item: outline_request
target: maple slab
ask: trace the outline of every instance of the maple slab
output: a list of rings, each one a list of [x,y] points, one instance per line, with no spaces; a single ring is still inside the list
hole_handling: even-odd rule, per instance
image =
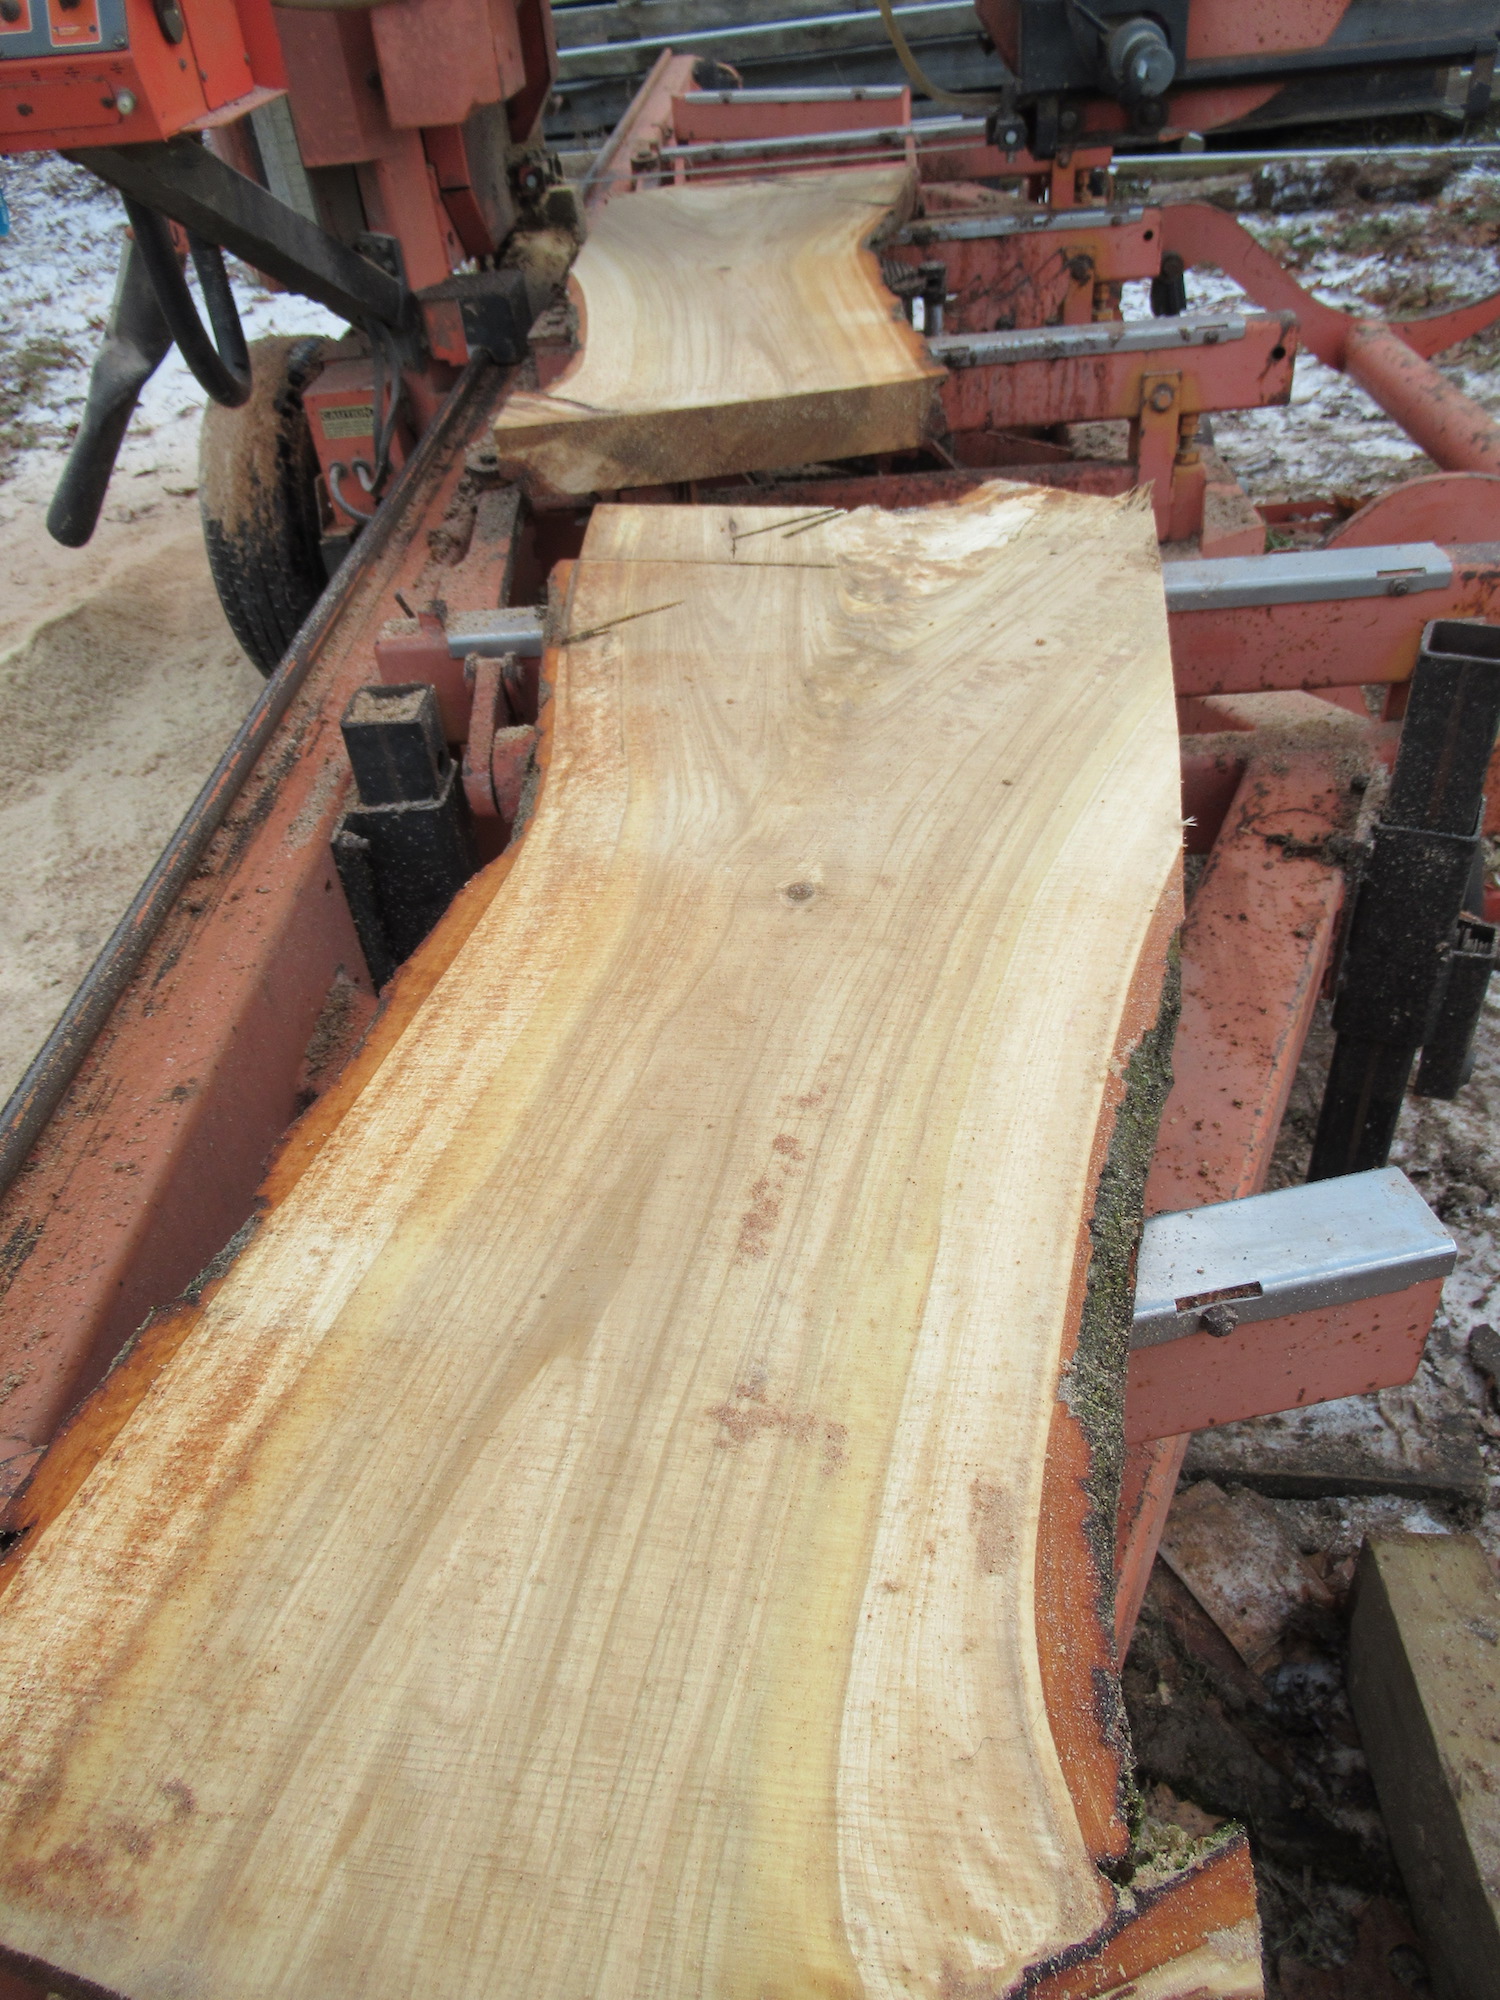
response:
[[[900,165],[661,189],[618,196],[598,211],[570,278],[582,349],[570,369],[545,390],[516,390],[503,405],[494,430],[502,468],[540,499],[585,495],[911,448],[924,442],[943,373],[884,286],[870,239],[910,209],[914,172]]]
[[[865,2000],[1042,1995],[1259,1993],[1252,1896],[1242,1840],[1171,1881],[1128,1877],[1123,1761],[1096,1476],[1120,1399],[1080,1352],[1099,1188],[1158,1009],[1179,896],[1180,812],[1171,666],[1152,519],[1137,503],[996,485],[953,507],[808,520],[795,509],[600,508],[553,619],[542,786],[525,837],[462,898],[410,969],[360,1066],[289,1140],[256,1230],[201,1299],[151,1329],[50,1458],[0,1605],[0,1961],[66,1993],[171,2000]]]

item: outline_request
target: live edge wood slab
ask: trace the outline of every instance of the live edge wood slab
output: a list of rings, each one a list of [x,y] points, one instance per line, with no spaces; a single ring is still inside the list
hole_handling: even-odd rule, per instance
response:
[[[656,190],[617,197],[599,212],[571,274],[570,289],[579,316],[581,351],[567,372],[543,391],[518,389],[507,398],[494,429],[501,465],[539,501],[911,448],[923,442],[943,374],[883,283],[869,239],[910,207],[916,176],[901,165]]]
[[[1260,1993],[1252,1895],[1243,1841],[1170,1872],[1132,1848],[1126,1748],[1109,1644],[1111,1518],[1139,1186],[1166,1071],[1163,1000],[1179,903],[1180,810],[1171,675],[1152,519],[1137,503],[998,485],[919,514],[600,508],[554,610],[541,787],[523,839],[468,891],[405,975],[355,1072],[298,1129],[271,1175],[260,1225],[198,1297],[152,1327],[46,1463],[0,1605],[0,1961],[65,1993],[159,2000],[780,2000]]]

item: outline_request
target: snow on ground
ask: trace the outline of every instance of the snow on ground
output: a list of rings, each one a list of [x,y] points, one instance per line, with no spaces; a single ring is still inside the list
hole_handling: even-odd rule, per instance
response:
[[[43,459],[50,470],[67,443],[82,407],[91,364],[108,318],[125,224],[121,198],[78,167],[54,155],[19,155],[0,163],[0,178],[11,213],[11,234],[0,241],[0,455],[0,470],[12,478]],[[120,455],[120,487],[110,495],[113,508],[130,508],[138,498],[124,481],[162,476],[168,489],[181,483],[195,461],[197,421],[206,399],[174,348],[148,384]],[[231,267],[242,319],[249,340],[274,333],[342,334],[344,324],[326,310],[292,294],[269,292],[244,266]]]
[[[1500,285],[1495,246],[1500,236],[1500,171],[1478,167],[1456,175],[1435,202],[1344,206],[1305,211],[1290,217],[1242,212],[1240,221],[1282,260],[1317,299],[1338,309],[1405,316],[1444,309],[1484,295]],[[1212,419],[1216,444],[1254,500],[1303,499],[1335,492],[1365,499],[1400,480],[1435,468],[1361,388],[1305,351],[1296,358],[1291,407],[1221,414]],[[1446,373],[1486,408],[1500,411],[1500,337],[1486,333],[1438,360]],[[1187,276],[1189,311],[1245,303],[1237,284],[1219,272],[1192,271]],[[1126,286],[1126,316],[1149,313],[1148,285]]]

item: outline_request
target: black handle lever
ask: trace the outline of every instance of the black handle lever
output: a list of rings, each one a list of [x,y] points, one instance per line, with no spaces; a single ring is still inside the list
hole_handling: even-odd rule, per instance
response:
[[[84,411],[69,457],[47,515],[48,533],[65,547],[82,547],[92,538],[121,444],[141,391],[171,347],[173,337],[159,305],[153,281],[136,242],[126,238],[104,341],[94,362]]]

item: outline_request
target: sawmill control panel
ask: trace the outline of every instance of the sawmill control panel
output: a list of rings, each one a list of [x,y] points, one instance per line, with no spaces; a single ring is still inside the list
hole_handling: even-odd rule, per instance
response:
[[[106,0],[0,0],[0,152],[70,149],[156,141],[237,116],[285,88],[285,73],[268,0]]]

